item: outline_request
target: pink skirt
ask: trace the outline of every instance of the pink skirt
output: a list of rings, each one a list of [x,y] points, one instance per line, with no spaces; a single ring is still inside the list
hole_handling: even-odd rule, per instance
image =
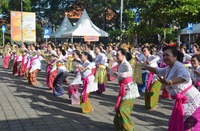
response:
[[[92,73],[94,76],[96,72],[96,68],[92,68]]]
[[[162,98],[171,98],[170,94],[168,93],[165,87],[164,86],[163,91],[161,97]]]
[[[108,77],[109,81],[114,81],[115,79],[115,77],[109,74],[108,73]],[[112,66],[112,71],[115,72],[117,71],[118,67],[118,65],[117,65],[113,67]]]
[[[52,91],[53,87],[53,83],[57,75],[58,71],[56,70],[54,70],[54,71],[50,73],[48,80],[48,86]]]
[[[21,61],[17,62],[19,61],[15,61],[14,63],[13,70],[13,75],[19,75],[19,69],[21,65],[20,66]]]
[[[3,64],[4,68],[6,68],[6,70],[9,66],[9,64],[10,56],[8,56],[4,55]]]
[[[78,90],[80,86],[80,84],[75,84],[77,85],[70,85],[68,88],[68,95],[70,96],[74,94],[76,94],[76,93]]]

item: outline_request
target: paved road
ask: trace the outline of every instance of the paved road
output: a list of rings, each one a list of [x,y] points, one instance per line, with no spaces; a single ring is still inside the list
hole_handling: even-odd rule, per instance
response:
[[[67,94],[62,97],[55,97],[49,89],[45,85],[45,75],[44,71],[39,72],[38,77],[39,84],[36,86],[31,86],[27,84],[27,80],[19,77],[13,76],[9,69],[3,69],[2,66],[3,61],[0,58],[0,131],[7,130],[19,131],[24,130],[28,131],[35,130],[42,130],[63,131],[61,130],[70,131],[115,131],[112,120],[115,114],[114,109],[115,104],[117,96],[119,90],[117,82],[109,82],[105,93],[101,95],[97,95],[96,93],[91,93],[90,99],[94,109],[94,111],[89,114],[85,114],[81,113],[81,109],[79,105],[71,105]],[[144,107],[144,94],[141,94],[141,97],[136,100],[135,104],[133,109],[132,118],[135,124],[136,131],[163,131],[167,130],[167,126],[169,117],[171,113],[172,108],[172,104],[171,100],[165,99],[160,99],[159,101],[158,108],[154,111],[146,110]],[[68,82],[72,81],[72,76],[68,77]]]

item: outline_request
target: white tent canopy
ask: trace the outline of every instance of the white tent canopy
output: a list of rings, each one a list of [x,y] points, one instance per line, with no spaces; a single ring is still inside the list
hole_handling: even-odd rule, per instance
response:
[[[62,23],[58,29],[56,31],[56,33],[55,31],[52,35],[51,33],[51,38],[61,38],[61,36],[63,33],[64,32],[71,30],[73,27],[67,16],[66,15]]]
[[[89,17],[86,11],[87,10],[84,10],[82,15],[81,17],[72,30],[68,31],[65,31],[62,35],[62,37],[66,38],[67,37],[75,37],[90,36],[108,37],[108,33],[99,28],[93,24],[93,23]]]
[[[196,34],[200,33],[200,24],[193,24],[193,29],[190,34]],[[187,27],[183,29],[182,28],[181,33],[182,35],[187,34],[188,34],[188,28]]]

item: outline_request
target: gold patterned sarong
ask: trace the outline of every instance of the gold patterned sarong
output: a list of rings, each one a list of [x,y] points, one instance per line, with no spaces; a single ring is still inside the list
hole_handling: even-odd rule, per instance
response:
[[[131,115],[134,103],[134,99],[130,99],[126,100],[122,100],[118,111],[117,111],[115,116],[114,119],[114,124],[117,129],[117,130],[124,131],[134,131],[134,125],[131,120]]]
[[[107,81],[107,77],[106,66],[104,65],[98,65],[95,75],[95,82],[99,84],[105,84]]]

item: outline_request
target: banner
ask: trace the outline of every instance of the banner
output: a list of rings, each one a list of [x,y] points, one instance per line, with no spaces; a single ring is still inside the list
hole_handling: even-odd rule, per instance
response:
[[[23,13],[16,11],[11,11],[11,39],[14,41],[22,41],[22,34],[23,36],[23,41],[26,42],[35,42],[36,40],[36,18],[35,13],[31,12],[23,12]],[[23,28],[22,32],[21,30],[21,25]],[[23,27],[21,23],[21,21],[23,23]],[[21,16],[21,14],[23,19],[22,21]],[[24,32],[23,33],[23,34],[20,33]]]
[[[85,42],[90,41],[90,42],[95,41],[99,41],[99,36],[84,36],[84,40]]]

